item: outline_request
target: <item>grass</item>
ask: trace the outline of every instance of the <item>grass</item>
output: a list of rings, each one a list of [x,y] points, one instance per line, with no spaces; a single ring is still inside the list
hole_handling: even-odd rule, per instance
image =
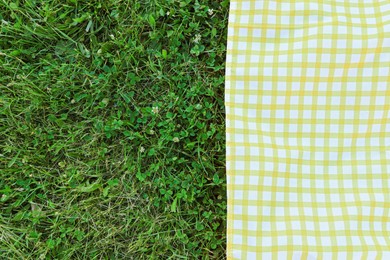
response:
[[[226,204],[224,99],[224,72],[228,0],[127,0],[0,0],[0,259],[225,259]]]

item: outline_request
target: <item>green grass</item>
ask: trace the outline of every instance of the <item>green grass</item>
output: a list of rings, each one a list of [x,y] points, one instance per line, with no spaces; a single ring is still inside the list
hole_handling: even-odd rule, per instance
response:
[[[199,0],[0,0],[0,259],[225,259],[226,205],[224,99],[224,71],[228,1]]]

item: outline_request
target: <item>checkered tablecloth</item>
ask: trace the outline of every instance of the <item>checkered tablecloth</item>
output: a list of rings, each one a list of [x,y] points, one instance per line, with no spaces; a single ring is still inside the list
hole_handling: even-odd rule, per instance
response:
[[[390,22],[390,0],[325,0],[249,1],[231,0],[227,49],[225,104],[226,113],[228,208],[227,253],[228,259],[390,259]]]

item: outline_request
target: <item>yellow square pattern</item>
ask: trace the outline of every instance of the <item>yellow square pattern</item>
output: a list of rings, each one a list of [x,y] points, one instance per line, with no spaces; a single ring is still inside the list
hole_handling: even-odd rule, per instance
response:
[[[390,259],[390,34],[390,0],[289,0],[285,1],[265,0],[231,0],[230,7],[227,52],[225,101],[226,115],[228,208],[227,253],[228,259],[263,259],[267,260],[300,259]]]

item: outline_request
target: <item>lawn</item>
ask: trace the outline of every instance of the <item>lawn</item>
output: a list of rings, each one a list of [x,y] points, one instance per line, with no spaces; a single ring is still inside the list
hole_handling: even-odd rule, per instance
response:
[[[229,1],[201,0],[0,0],[0,259],[225,259],[226,205],[224,83],[224,71],[228,9]]]

